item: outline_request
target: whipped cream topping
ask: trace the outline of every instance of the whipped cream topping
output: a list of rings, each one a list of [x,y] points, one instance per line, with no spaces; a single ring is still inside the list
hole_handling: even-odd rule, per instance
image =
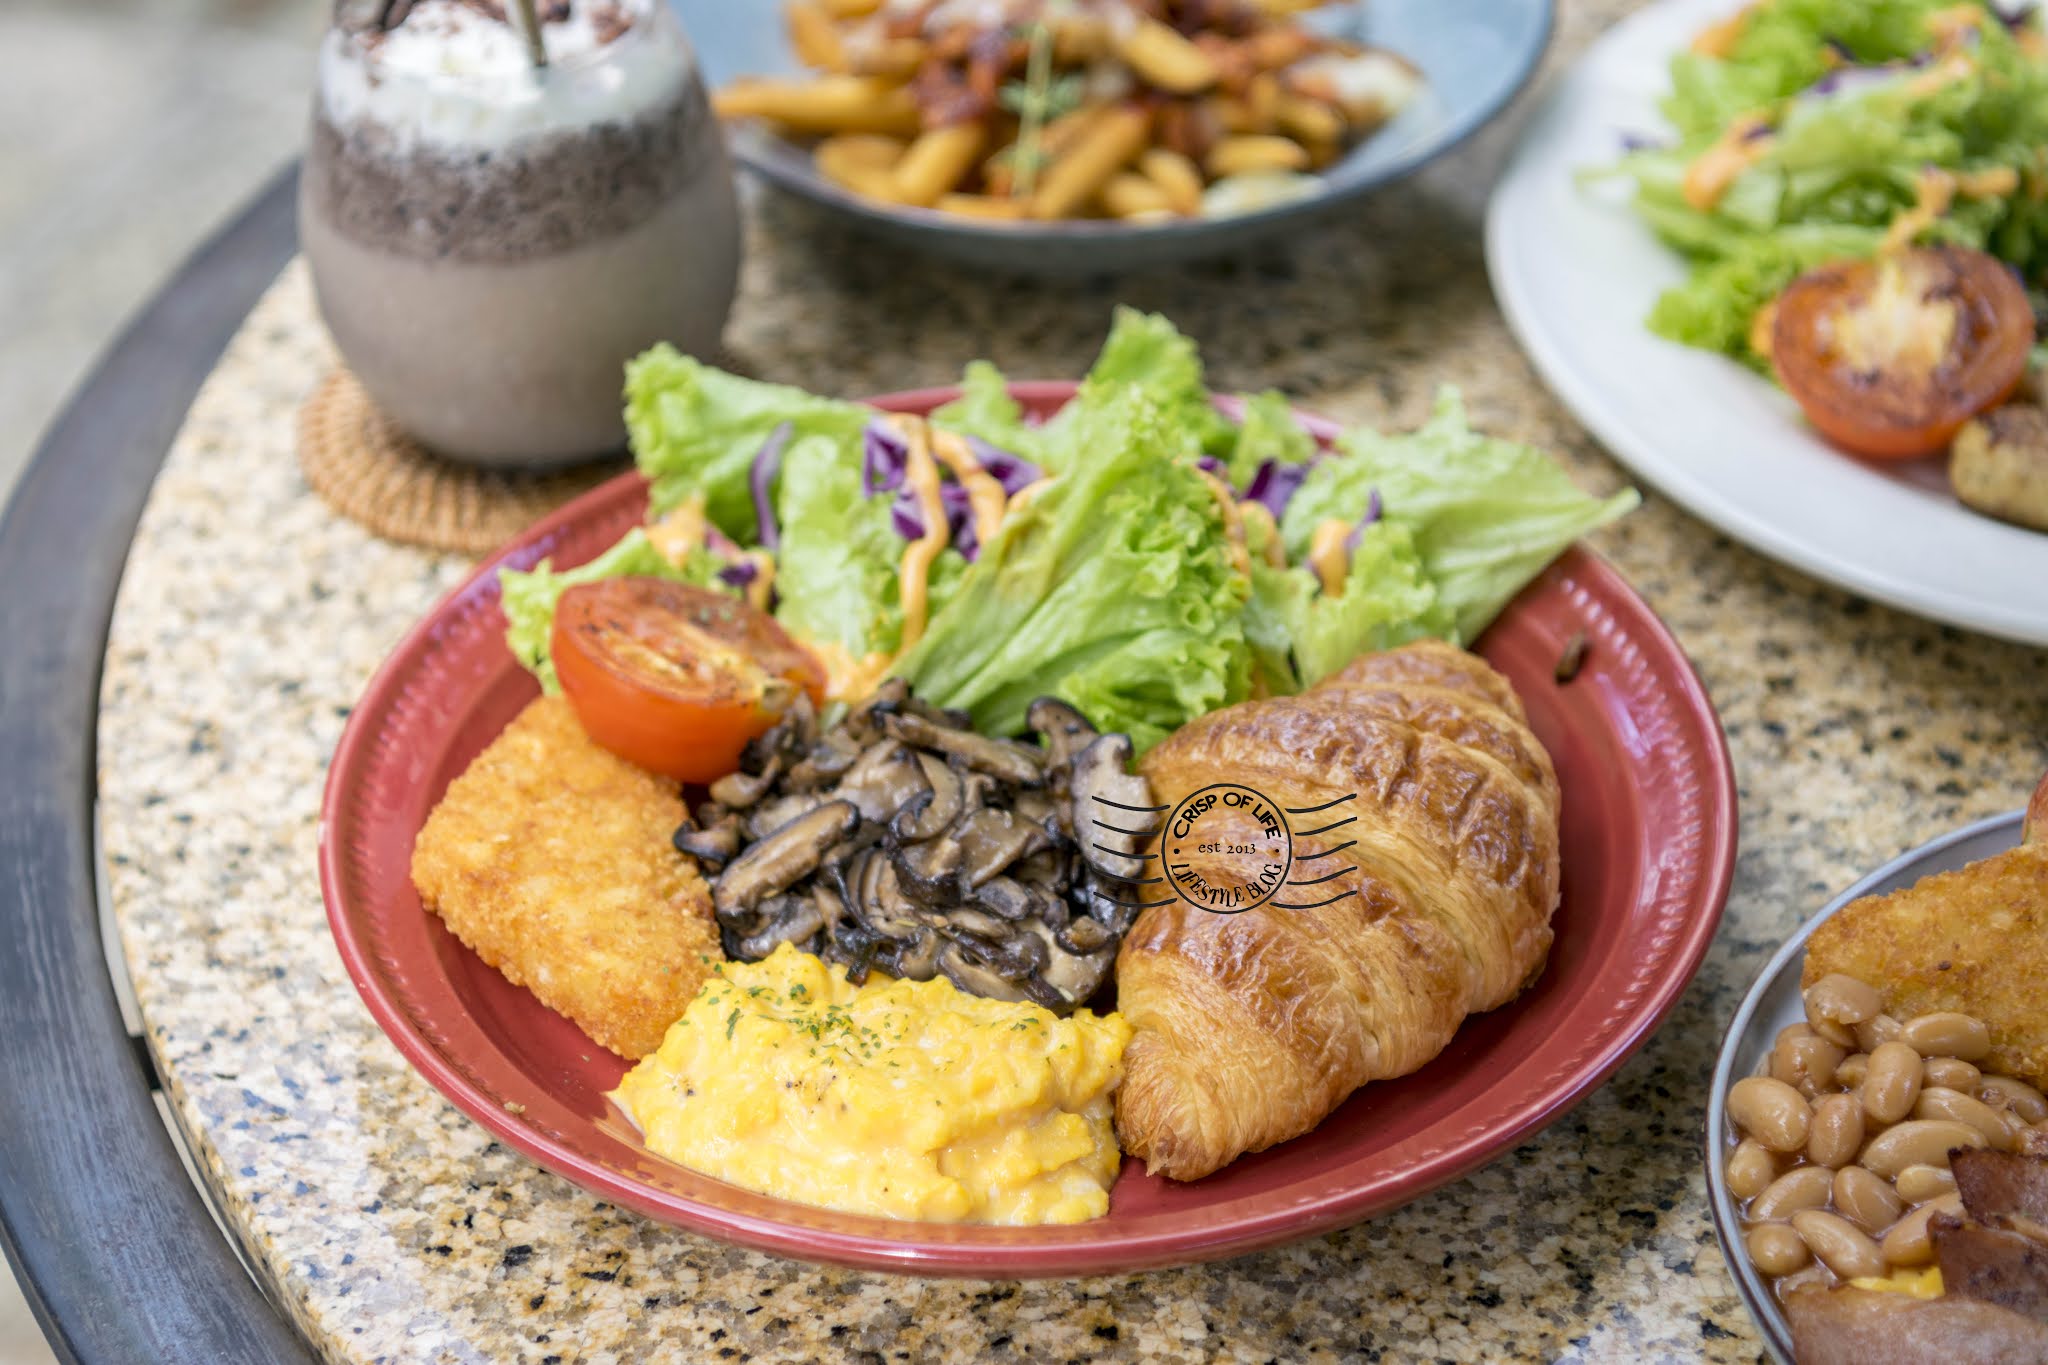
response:
[[[662,0],[574,0],[565,19],[542,24],[549,67],[532,68],[517,17],[499,20],[460,0],[419,0],[396,28],[370,37],[331,30],[320,49],[320,101],[325,116],[340,128],[363,121],[379,125],[399,141],[491,148],[530,137],[625,121],[672,104],[692,72],[688,48],[672,35],[645,31],[673,21],[656,11]]]

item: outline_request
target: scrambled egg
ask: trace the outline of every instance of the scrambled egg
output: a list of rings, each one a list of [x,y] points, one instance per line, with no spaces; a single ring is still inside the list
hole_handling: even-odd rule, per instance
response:
[[[873,979],[856,988],[840,969],[785,944],[760,964],[722,963],[655,1051],[628,1073],[610,1098],[636,1123],[653,1152],[708,1175],[767,1194],[833,1209],[907,1219],[1023,1225],[1081,1222],[1105,1214],[1120,1156],[1113,1132],[1111,1099],[1132,1029],[1120,1016],[1079,1011],[1065,1020],[1036,1005],[984,999],[959,992],[949,982]]]
[[[1921,1269],[1896,1268],[1888,1276],[1852,1278],[1849,1282],[1853,1287],[1870,1291],[1901,1294],[1912,1298],[1926,1300],[1940,1298],[1945,1290],[1939,1266],[1931,1265]]]

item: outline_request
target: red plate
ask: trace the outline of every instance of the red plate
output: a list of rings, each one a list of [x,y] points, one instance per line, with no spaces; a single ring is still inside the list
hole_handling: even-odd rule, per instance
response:
[[[999,1278],[1120,1272],[1230,1256],[1323,1232],[1396,1207],[1504,1152],[1565,1112],[1639,1047],[1681,993],[1713,936],[1732,875],[1736,828],[1733,776],[1717,718],[1685,655],[1646,605],[1604,561],[1574,547],[1529,587],[1479,642],[1480,652],[1513,681],[1556,764],[1563,792],[1563,888],[1550,962],[1535,986],[1507,1008],[1469,1020],[1442,1055],[1413,1077],[1366,1087],[1310,1134],[1186,1185],[1151,1177],[1127,1161],[1105,1218],[1080,1226],[1025,1228],[916,1224],[818,1210],[741,1190],[651,1156],[605,1099],[625,1065],[478,960],[421,907],[407,872],[414,837],[447,785],[536,692],[504,647],[495,571],[551,556],[562,566],[590,559],[644,516],[644,483],[631,474],[602,486],[546,519],[482,567],[414,629],[375,677],[349,720],[330,771],[323,804],[321,874],[331,926],[351,976],[380,1025],[415,1066],[456,1105],[510,1146],[604,1199],[724,1240],[804,1259],[924,1274]],[[1071,383],[1015,385],[1029,410],[1049,414],[1073,393]],[[1577,679],[1559,686],[1552,673],[1568,640],[1583,632],[1589,646]],[[884,408],[925,413],[954,394],[928,389],[876,400]]]

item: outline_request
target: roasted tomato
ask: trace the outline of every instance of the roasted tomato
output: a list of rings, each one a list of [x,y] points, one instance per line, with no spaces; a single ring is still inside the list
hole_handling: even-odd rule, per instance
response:
[[[622,577],[572,587],[559,600],[551,637],[552,659],[563,690],[592,740],[643,768],[689,782],[709,782],[736,770],[746,742],[769,728],[802,690],[822,703],[825,677],[817,659],[793,641],[767,614],[724,594],[656,578]]]
[[[2034,337],[2034,319],[2024,288],[2010,269],[1991,255],[1945,245],[1822,267],[1797,278],[1779,298],[1771,331],[1772,360],[1782,383],[1821,434],[1851,453],[1878,459],[1905,459],[1944,450],[1966,420],[2006,399],[2023,376]]]

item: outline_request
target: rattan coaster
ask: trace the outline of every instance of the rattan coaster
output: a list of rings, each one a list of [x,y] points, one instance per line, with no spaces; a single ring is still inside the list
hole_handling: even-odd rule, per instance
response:
[[[407,436],[379,410],[353,375],[337,366],[306,401],[299,415],[298,446],[300,466],[306,481],[330,508],[382,538],[431,549],[480,556],[502,545],[544,515],[623,469],[623,461],[609,460],[555,472],[530,474],[490,471],[456,464],[435,456]]]

